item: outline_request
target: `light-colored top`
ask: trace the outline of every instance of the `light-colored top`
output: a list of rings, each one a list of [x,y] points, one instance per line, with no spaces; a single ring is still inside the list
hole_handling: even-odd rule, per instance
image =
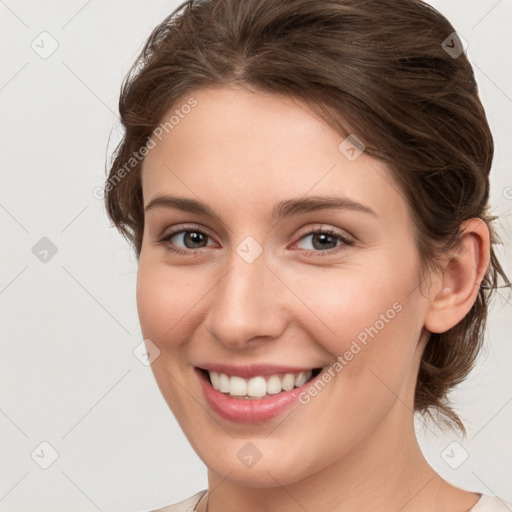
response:
[[[479,500],[468,512],[511,512],[512,508],[499,498],[482,494]],[[199,502],[206,492],[206,490],[202,490],[191,497],[178,503],[152,511],[150,512],[196,512],[196,507]]]

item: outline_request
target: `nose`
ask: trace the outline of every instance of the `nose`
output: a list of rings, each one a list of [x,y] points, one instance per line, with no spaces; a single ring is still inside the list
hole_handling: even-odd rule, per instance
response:
[[[277,338],[284,332],[287,322],[284,306],[284,288],[282,282],[276,277],[275,272],[269,268],[263,254],[251,263],[245,261],[234,252],[227,271],[212,291],[211,301],[212,305],[207,315],[206,328],[215,339],[232,349],[240,349],[255,348]]]

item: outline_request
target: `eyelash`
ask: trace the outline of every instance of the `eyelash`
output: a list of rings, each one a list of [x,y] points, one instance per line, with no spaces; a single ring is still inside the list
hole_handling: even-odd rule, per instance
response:
[[[322,257],[327,255],[331,255],[338,252],[339,250],[343,250],[344,246],[350,246],[354,244],[354,240],[350,239],[342,234],[329,229],[316,228],[318,229],[311,230],[301,236],[299,240],[315,234],[326,234],[334,237],[340,240],[343,244],[332,248],[321,251],[317,250],[304,250],[308,254],[313,254]],[[196,250],[192,249],[185,250],[174,247],[167,243],[171,240],[170,239],[179,234],[189,232],[200,233],[208,238],[212,238],[201,230],[193,228],[183,228],[167,234],[162,238],[158,242],[168,250],[180,255],[189,256],[194,252],[196,252],[205,248],[200,248]]]

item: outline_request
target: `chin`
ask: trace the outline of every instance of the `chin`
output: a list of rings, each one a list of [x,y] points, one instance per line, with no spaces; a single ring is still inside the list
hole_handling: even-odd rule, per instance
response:
[[[309,446],[309,455],[299,441],[295,442],[291,440],[273,440],[262,438],[232,438],[226,439],[222,442],[214,440],[210,443],[207,442],[208,436],[203,433],[202,437],[198,439],[198,433],[187,436],[193,448],[209,470],[238,485],[253,488],[270,488],[294,484],[321,470],[332,461],[319,456],[320,447]],[[192,437],[196,437],[196,443]]]
[[[297,466],[301,464],[301,458],[297,455],[297,461],[292,468],[279,465],[270,462],[259,461],[252,467],[241,467],[243,464],[234,464],[230,460],[219,464],[219,461],[211,461],[213,464],[206,463],[208,469],[237,485],[250,488],[274,488],[277,486],[285,486],[293,484],[307,477],[308,473],[296,472]]]

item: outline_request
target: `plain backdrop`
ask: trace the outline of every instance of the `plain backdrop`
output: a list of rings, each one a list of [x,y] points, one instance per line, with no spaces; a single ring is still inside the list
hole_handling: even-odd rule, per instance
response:
[[[28,1],[2,0],[0,4],[1,65],[0,70],[0,152],[1,156],[0,219],[2,234],[0,269],[1,353],[0,364],[0,511],[86,511],[141,512],[178,501],[206,487],[206,469],[181,432],[155,384],[150,368],[143,365],[132,353],[142,340],[135,302],[136,260],[132,250],[107,220],[102,201],[95,198],[94,191],[105,180],[105,163],[122,133],[116,116],[120,83],[153,27],[179,4],[175,1],[67,0]],[[494,300],[484,352],[471,376],[452,394],[454,404],[466,423],[469,436],[465,439],[418,422],[418,436],[427,459],[440,474],[458,486],[512,500],[512,381],[511,306],[505,295]],[[495,138],[496,149],[492,179],[492,212],[500,216],[499,229],[505,247],[499,253],[511,276],[512,153],[511,0],[439,0],[431,3],[447,16],[467,43],[481,95]]]

